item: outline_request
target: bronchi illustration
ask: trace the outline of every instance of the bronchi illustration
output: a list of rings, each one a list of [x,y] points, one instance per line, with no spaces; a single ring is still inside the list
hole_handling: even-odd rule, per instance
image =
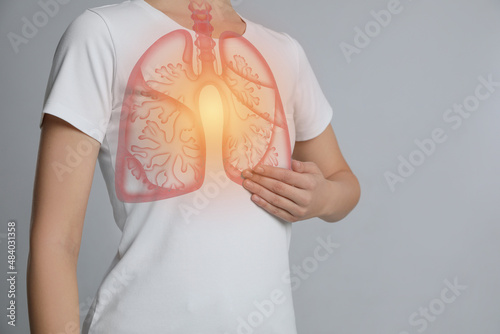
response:
[[[272,71],[261,53],[245,38],[235,33],[227,31],[221,34],[219,40],[220,66],[216,59],[215,47],[217,43],[212,37],[211,12],[212,7],[207,2],[191,0],[189,7],[194,23],[193,29],[196,34],[195,42],[186,29],[175,30],[158,39],[137,62],[130,75],[126,90],[120,119],[119,138],[116,160],[115,187],[118,199],[125,202],[147,202],[175,197],[197,190],[202,186],[205,176],[205,166],[207,155],[204,126],[200,113],[200,91],[210,84],[217,89],[223,109],[222,152],[224,171],[228,178],[238,184],[242,184],[241,171],[260,165],[267,165],[290,168],[291,150],[288,129],[281,99]]]

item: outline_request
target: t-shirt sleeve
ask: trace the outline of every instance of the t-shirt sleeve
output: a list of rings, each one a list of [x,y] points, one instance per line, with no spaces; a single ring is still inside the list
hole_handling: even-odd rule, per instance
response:
[[[114,49],[107,25],[101,16],[95,12],[88,9],[73,21],[68,27],[61,38],[55,52],[45,94],[39,127],[42,126],[44,113],[51,114],[66,121],[78,129],[102,143],[110,117],[112,108],[112,86],[114,71]]]
[[[303,141],[311,139],[319,135],[325,130],[332,120],[333,112],[331,107],[323,92],[308,60],[304,50],[297,40],[289,36],[288,37],[292,40],[296,50],[298,66],[297,67],[298,74],[294,92],[294,118],[296,133],[296,141]]]

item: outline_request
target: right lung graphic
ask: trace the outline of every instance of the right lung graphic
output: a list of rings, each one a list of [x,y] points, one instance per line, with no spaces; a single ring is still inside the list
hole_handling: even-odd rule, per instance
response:
[[[279,92],[273,75],[266,61],[257,49],[242,36],[229,32],[222,33],[219,40],[221,69],[217,71],[214,48],[216,44],[211,36],[213,29],[210,23],[211,6],[204,1],[200,2],[191,1],[189,7],[193,14],[194,27],[197,37],[194,43],[189,32],[181,29],[172,32],[158,39],[137,62],[128,81],[121,114],[118,149],[116,160],[115,187],[118,198],[125,202],[147,202],[175,197],[197,190],[204,183],[206,154],[205,137],[199,109],[199,94],[206,85],[213,85],[219,92],[224,111],[222,156],[224,169],[228,178],[237,183],[242,184],[241,171],[262,164],[290,168],[291,158],[291,148],[286,120]],[[193,51],[197,53],[198,71],[193,64]]]

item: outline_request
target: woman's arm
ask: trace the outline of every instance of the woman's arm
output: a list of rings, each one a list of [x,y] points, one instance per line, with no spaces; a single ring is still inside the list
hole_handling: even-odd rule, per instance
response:
[[[294,222],[314,217],[318,217],[328,222],[335,222],[344,218],[358,203],[361,191],[359,183],[342,155],[332,127],[329,125],[319,136],[306,141],[296,142],[293,154],[292,170],[269,166],[261,166],[254,169],[244,171],[242,175],[247,179],[243,183],[244,187],[251,192],[253,201],[267,211],[289,222]]]
[[[27,281],[28,305],[31,334],[64,333],[80,333],[80,327],[77,276],[77,265],[84,219],[100,144],[93,138],[85,134],[63,120],[49,114],[45,114],[41,133],[34,185],[30,235],[30,248],[27,269]]]
[[[313,173],[316,165],[319,176],[318,178],[319,182],[324,181],[325,186],[323,194],[319,194],[319,198],[323,198],[323,209],[318,215],[318,217],[328,222],[335,222],[341,220],[346,216],[354,209],[358,202],[361,194],[361,190],[359,182],[341,153],[335,134],[331,125],[329,125],[322,134],[308,141],[296,142],[293,154],[293,158],[307,163],[298,164],[297,172],[305,172],[308,165],[312,167]],[[324,180],[320,177],[323,176]]]

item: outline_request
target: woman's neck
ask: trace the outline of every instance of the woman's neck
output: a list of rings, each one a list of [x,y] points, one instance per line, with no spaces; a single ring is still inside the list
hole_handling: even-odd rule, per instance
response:
[[[159,10],[185,28],[191,29],[193,22],[191,17],[192,13],[189,6],[192,1],[196,5],[201,5],[206,2],[210,5],[212,9],[210,13],[212,17],[211,23],[214,28],[213,37],[217,38],[222,32],[227,30],[235,32],[239,34],[243,34],[246,28],[246,24],[240,17],[233,8],[230,0],[144,0],[153,7]]]

